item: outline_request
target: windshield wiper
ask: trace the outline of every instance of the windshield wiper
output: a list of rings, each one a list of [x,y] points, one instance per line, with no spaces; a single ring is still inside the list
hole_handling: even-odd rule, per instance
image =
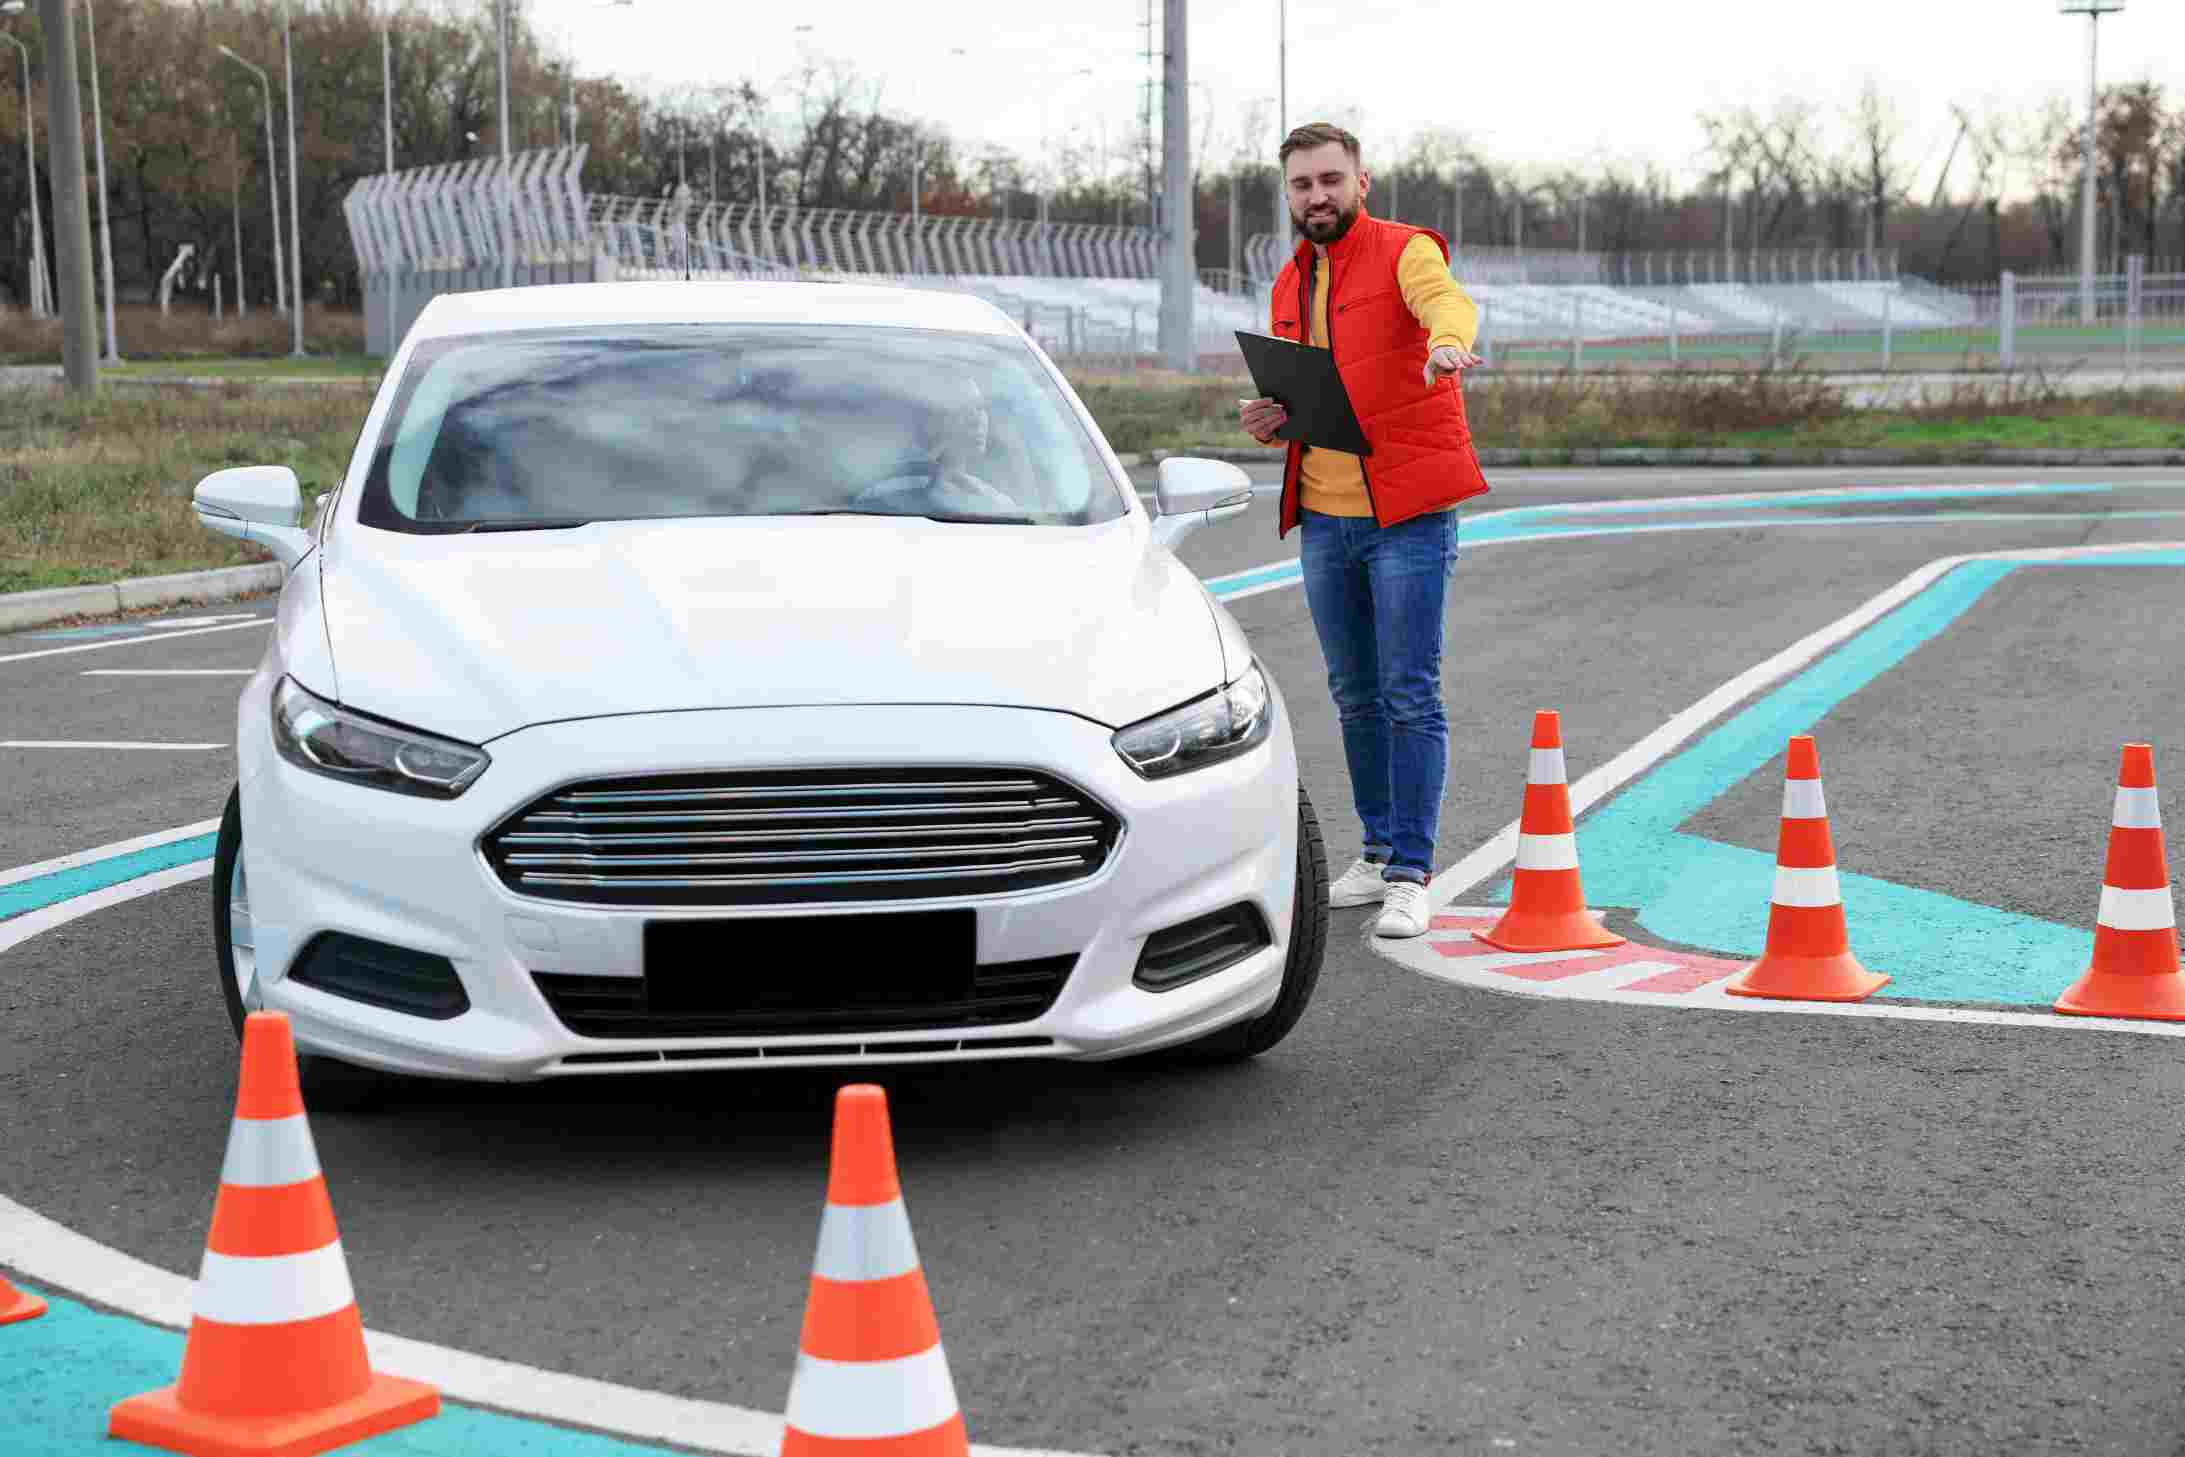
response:
[[[480,520],[462,528],[457,534],[469,534],[473,533],[568,529],[591,524],[590,519],[578,518],[542,518],[525,520]]]
[[[860,510],[841,508],[828,508],[809,511],[762,514],[789,516],[854,516],[883,519],[923,519],[941,523],[1031,525],[1037,524],[1034,517],[1019,515],[990,515],[986,514]]]

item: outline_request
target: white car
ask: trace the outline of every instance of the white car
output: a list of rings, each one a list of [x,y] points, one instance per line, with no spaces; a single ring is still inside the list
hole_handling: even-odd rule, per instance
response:
[[[380,386],[346,473],[306,525],[297,478],[283,466],[221,470],[196,487],[193,509],[209,528],[266,545],[288,568],[269,649],[239,701],[237,786],[222,821],[212,887],[219,974],[228,1011],[285,1010],[318,1088],[371,1083],[358,1069],[477,1079],[1013,1058],[1109,1059],[1182,1044],[1221,1058],[1257,1055],[1294,1027],[1317,981],[1327,924],[1324,856],[1280,696],[1232,616],[1168,550],[1194,524],[1245,510],[1249,481],[1224,462],[1164,461],[1151,517],[1085,408],[1047,356],[996,307],[971,297],[911,289],[769,282],[589,284],[441,296],[421,314]]]

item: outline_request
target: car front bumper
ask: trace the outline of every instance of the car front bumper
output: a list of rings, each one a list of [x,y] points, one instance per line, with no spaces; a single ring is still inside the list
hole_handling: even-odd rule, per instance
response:
[[[492,767],[455,801],[426,800],[343,784],[297,768],[277,756],[267,732],[258,680],[239,715],[243,850],[256,950],[255,1005],[288,1012],[301,1048],[399,1072],[493,1080],[623,1072],[1031,1057],[1110,1059],[1182,1042],[1265,1011],[1278,993],[1289,941],[1296,858],[1296,763],[1279,694],[1273,734],[1249,754],[1165,781],[1143,781],[1113,752],[1109,729],[1065,714],[974,706],[940,706],[719,710],[590,719],[528,728],[488,744]],[[817,767],[1007,766],[1049,772],[1099,800],[1123,822],[1121,837],[1098,872],[1067,884],[1010,894],[820,906],[724,908],[586,906],[519,895],[502,884],[479,847],[489,830],[545,793],[580,779]],[[722,1037],[594,1038],[573,1033],[554,1012],[531,973],[640,977],[646,921],[777,915],[860,915],[951,906],[974,907],[980,963],[1076,955],[1075,967],[1045,1015],[1008,1025]],[[356,1001],[289,978],[296,958],[319,932],[342,932],[449,959],[462,982],[470,1007],[442,1021]],[[1166,992],[1146,992],[1132,981],[1148,935],[1239,902],[1256,906],[1272,932],[1272,944],[1232,966]],[[811,954],[826,955],[823,930]]]

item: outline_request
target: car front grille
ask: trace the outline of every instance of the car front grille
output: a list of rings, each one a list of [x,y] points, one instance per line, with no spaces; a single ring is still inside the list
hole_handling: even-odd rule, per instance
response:
[[[801,770],[666,776],[587,782],[556,790],[501,825],[483,843],[488,861],[511,891],[538,898],[605,905],[718,906],[843,903],[932,899],[1027,890],[1084,878],[1101,868],[1121,832],[1117,818],[1084,794],[1036,771],[922,768]]]

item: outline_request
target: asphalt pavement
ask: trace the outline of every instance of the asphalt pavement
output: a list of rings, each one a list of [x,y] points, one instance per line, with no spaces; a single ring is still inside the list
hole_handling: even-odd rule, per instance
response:
[[[1209,1070],[1172,1061],[886,1070],[907,1199],[964,1411],[977,1441],[1114,1453],[2178,1452],[2185,1430],[2178,1044],[2163,1038],[1869,1020],[1716,1015],[1500,996],[1419,977],[1369,948],[1363,911],[1342,911],[1317,1001],[1293,1037],[1253,1066]],[[513,1089],[418,1083],[382,1111],[312,1120],[368,1325],[561,1372],[774,1411],[786,1395],[824,1180],[831,1074],[584,1080]],[[1941,556],[2184,536],[2185,494],[2168,473],[2040,471],[2033,481],[2103,490],[1684,511],[1572,517],[1607,534],[1495,540],[1486,511],[1674,496],[1999,482],[1995,471],[1498,472],[1496,493],[1466,509],[1466,544],[1452,587],[1445,674],[1454,746],[1437,867],[1455,862],[1517,814],[1533,710],[1559,708],[1574,780],[1722,683]],[[2117,743],[2152,734],[2172,786],[2185,654],[2174,569],[2020,571],[1818,728],[1843,862],[1976,901],[2091,922]],[[10,1134],[0,1191],[94,1239],[176,1272],[197,1268],[233,1100],[235,1048],[215,991],[207,882],[197,881],[68,922],[0,955],[0,1086]],[[87,631],[0,637],[0,743],[231,741],[236,675],[257,659],[267,628],[200,619],[269,612],[264,600],[146,617],[195,635],[110,647]],[[0,869],[215,817],[232,776],[232,749],[0,748]],[[1340,865],[1359,843],[1323,667],[1300,592],[1286,587],[1232,605],[1288,699],[1304,771]],[[1293,557],[1264,498],[1247,517],[1193,537],[1182,555],[1209,579]],[[1722,842],[1772,849],[1781,782],[1764,771],[1723,791],[1694,824]]]

